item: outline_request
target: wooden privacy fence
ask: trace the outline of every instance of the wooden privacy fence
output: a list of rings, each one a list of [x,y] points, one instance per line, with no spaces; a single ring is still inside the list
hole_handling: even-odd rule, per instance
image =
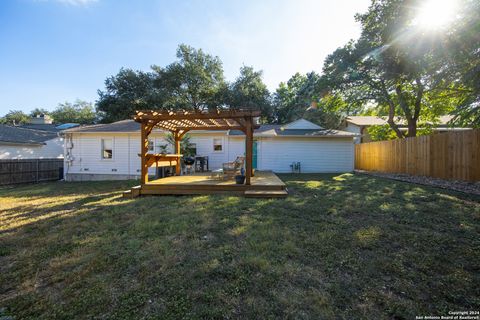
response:
[[[362,170],[392,173],[402,173],[448,179],[474,181],[480,181],[480,129],[472,130],[434,134],[432,135],[386,141],[365,143],[355,145],[355,169]]]
[[[10,159],[6,160],[0,160],[0,185],[5,185],[23,183],[39,182],[46,181],[59,180],[63,178],[63,159]]]

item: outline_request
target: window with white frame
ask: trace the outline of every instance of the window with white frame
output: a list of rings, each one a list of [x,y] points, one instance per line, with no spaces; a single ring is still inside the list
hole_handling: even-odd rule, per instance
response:
[[[223,139],[219,138],[214,138],[213,141],[213,151],[216,152],[222,152],[223,150]]]
[[[101,143],[102,151],[101,156],[102,154],[102,159],[112,159],[113,157],[113,139],[111,138],[103,138],[102,140],[101,138]]]

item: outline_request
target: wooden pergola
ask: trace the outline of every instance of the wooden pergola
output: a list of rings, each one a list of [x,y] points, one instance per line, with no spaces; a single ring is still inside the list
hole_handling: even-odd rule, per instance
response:
[[[240,130],[244,132],[246,136],[245,143],[245,168],[246,184],[250,185],[253,174],[252,157],[253,159],[253,131],[260,126],[254,123],[254,118],[260,116],[260,111],[246,110],[223,110],[204,112],[196,112],[182,111],[178,112],[168,111],[152,111],[137,111],[134,120],[141,124],[141,179],[142,185],[148,183],[148,167],[159,161],[168,161],[176,164],[176,174],[179,175],[181,171],[180,162],[180,142],[183,136],[188,132],[194,130]],[[170,131],[175,140],[175,154],[171,155],[148,154],[148,137],[155,127]]]

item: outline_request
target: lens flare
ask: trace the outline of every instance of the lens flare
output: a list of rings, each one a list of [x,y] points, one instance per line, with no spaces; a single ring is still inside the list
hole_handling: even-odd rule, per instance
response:
[[[427,29],[437,29],[444,26],[450,22],[454,18],[456,14],[456,0],[426,0],[419,6],[417,15],[415,19],[415,24]]]

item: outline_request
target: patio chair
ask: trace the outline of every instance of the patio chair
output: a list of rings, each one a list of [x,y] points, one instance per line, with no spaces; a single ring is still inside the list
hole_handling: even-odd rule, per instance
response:
[[[240,171],[242,167],[243,169],[245,159],[246,158],[242,156],[238,156],[235,161],[231,162],[223,163],[223,173],[224,179],[233,179],[236,175],[240,174]]]

